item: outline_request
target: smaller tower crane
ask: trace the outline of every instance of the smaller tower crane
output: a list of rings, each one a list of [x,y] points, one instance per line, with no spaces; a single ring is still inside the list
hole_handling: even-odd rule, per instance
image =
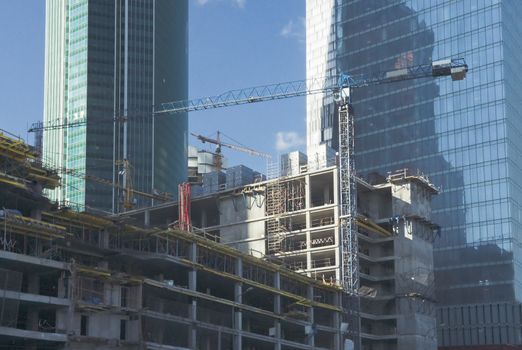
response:
[[[208,143],[215,144],[216,146],[214,161],[214,165],[216,170],[220,171],[223,167],[223,156],[221,151],[222,147],[226,147],[230,149],[256,156],[262,157],[267,159],[271,159],[271,155],[261,152],[255,150],[244,146],[241,146],[223,142],[221,140],[221,132],[217,130],[217,135],[216,140],[202,135],[191,133],[191,134],[203,143]]]

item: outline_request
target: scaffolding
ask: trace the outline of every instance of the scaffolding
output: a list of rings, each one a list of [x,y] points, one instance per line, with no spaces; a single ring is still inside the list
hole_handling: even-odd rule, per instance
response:
[[[28,145],[22,140],[14,136],[9,136],[8,133],[0,129],[0,174],[3,179],[18,182],[23,179],[20,183],[28,184],[32,181],[41,184],[43,187],[52,189],[58,187],[60,183],[60,179],[56,172],[43,167],[40,161],[39,154],[34,148]]]
[[[285,211],[290,212],[305,209],[305,183],[304,179],[298,179],[289,181],[283,183],[285,196],[284,201],[286,205]]]
[[[278,165],[268,174],[270,178],[274,178],[274,180],[268,183],[266,187],[266,215],[269,217],[266,222],[267,250],[267,254],[273,254],[279,252],[281,249],[284,238],[285,226],[283,225],[281,215],[286,211],[286,206],[284,193],[285,189],[278,172]]]

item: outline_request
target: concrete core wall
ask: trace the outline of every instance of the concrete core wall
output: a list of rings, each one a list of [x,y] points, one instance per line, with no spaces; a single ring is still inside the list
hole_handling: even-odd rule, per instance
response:
[[[265,223],[263,219],[265,215],[265,204],[264,195],[259,194],[257,195],[244,195],[230,196],[219,198],[219,222],[226,224],[220,230],[220,238],[222,243],[230,245],[248,254],[253,250],[265,254]]]

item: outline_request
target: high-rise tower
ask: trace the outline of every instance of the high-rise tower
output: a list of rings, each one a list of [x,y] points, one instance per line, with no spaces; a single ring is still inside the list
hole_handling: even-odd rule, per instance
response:
[[[522,146],[522,77],[519,73],[520,39],[522,32],[522,24],[515,16],[522,11],[522,3],[514,0],[443,0],[439,1],[407,0],[346,0],[328,1],[331,6],[324,6],[327,1],[307,0],[307,77],[331,74],[331,68],[353,74],[384,71],[446,58],[464,57],[470,68],[467,79],[459,83],[443,80],[415,80],[353,90],[356,138],[356,165],[359,175],[369,178],[373,172],[383,173],[405,167],[423,172],[442,189],[433,204],[434,221],[442,226],[441,236],[436,240],[434,252],[439,346],[447,347],[473,345],[522,344],[521,324],[522,278],[521,224],[522,200],[521,150]],[[319,107],[312,96],[308,102],[308,150],[320,143],[330,143],[334,148],[337,137],[335,110],[327,100]],[[331,24],[326,24],[316,32],[316,15],[334,19]],[[328,47],[327,52],[316,55],[312,49]],[[312,67],[325,67],[320,72]]]
[[[44,123],[64,124],[80,120],[88,121],[85,125],[44,131],[43,160],[53,166],[64,168],[113,181],[123,186],[125,182],[132,181],[133,188],[145,192],[176,192],[177,184],[185,180],[187,175],[187,114],[174,117],[152,117],[153,106],[162,102],[186,99],[188,92],[188,0],[171,1],[167,0],[46,0],[46,33]],[[121,212],[123,192],[109,186],[65,174],[62,188],[52,193],[54,199],[91,208]],[[150,199],[136,198],[137,206],[150,204]],[[128,160],[131,167],[123,170],[123,160]]]

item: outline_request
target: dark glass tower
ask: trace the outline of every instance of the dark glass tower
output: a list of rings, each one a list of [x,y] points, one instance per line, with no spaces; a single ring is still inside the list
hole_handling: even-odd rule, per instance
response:
[[[175,1],[165,0],[48,0],[46,10],[46,64],[44,122],[62,124],[86,119],[86,125],[64,129],[46,130],[44,136],[44,159],[51,165],[83,173],[89,177],[110,180],[122,186],[131,181],[133,189],[148,193],[159,192],[176,193],[178,183],[185,181],[187,174],[187,138],[188,122],[186,113],[173,117],[154,118],[152,112],[153,106],[162,102],[186,99],[188,92],[188,4],[186,0]],[[122,210],[123,191],[90,179],[65,174],[62,188],[52,194],[55,199],[86,207],[118,212]],[[135,196],[134,206],[151,205],[151,200]],[[128,161],[130,167],[123,168],[124,159]]]
[[[442,226],[441,236],[435,242],[435,267],[439,347],[493,344],[521,344],[522,254],[521,250],[522,214],[522,95],[522,76],[520,72],[522,23],[516,16],[522,12],[522,2],[513,0],[340,0],[332,13],[335,19],[330,49],[336,69],[354,74],[389,70],[446,58],[465,58],[470,68],[467,79],[457,83],[449,79],[424,79],[365,88],[352,92],[356,123],[356,164],[359,174],[364,177],[376,172],[382,173],[406,167],[427,174],[441,189],[441,194],[434,199],[434,221]],[[336,118],[331,109],[322,108],[321,128],[335,124]],[[335,147],[335,131],[332,138],[321,140]]]

